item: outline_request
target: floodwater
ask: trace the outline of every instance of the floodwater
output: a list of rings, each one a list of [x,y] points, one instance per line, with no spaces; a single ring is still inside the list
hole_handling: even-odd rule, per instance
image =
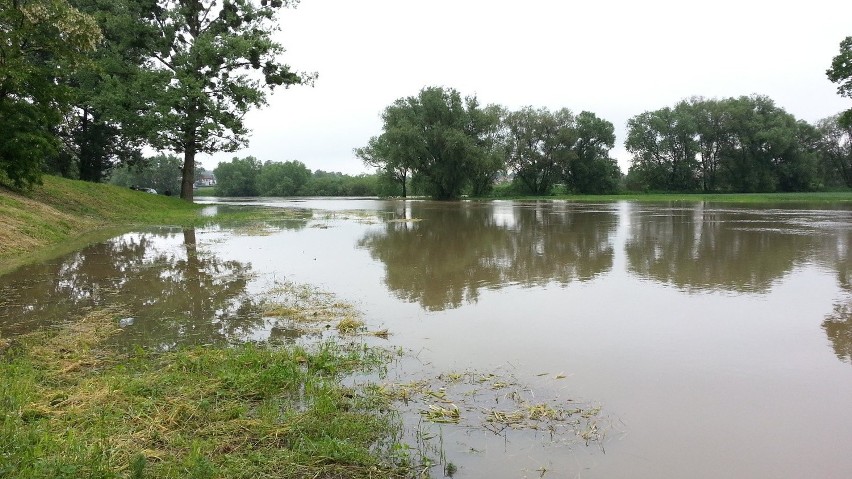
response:
[[[298,340],[298,333],[258,313],[257,297],[266,287],[284,281],[313,284],[357,305],[372,329],[389,328],[391,345],[411,352],[393,373],[396,380],[450,371],[503,372],[543,397],[599,406],[604,439],[587,445],[523,431],[494,432],[451,425],[433,426],[444,459],[458,467],[455,477],[712,478],[727,477],[852,478],[852,216],[850,206],[741,206],[717,204],[673,204],[537,202],[459,202],[350,200],[234,200],[228,202],[297,209],[298,217],[247,228],[154,229],[129,233],[52,260],[21,268],[0,278],[0,334],[6,337],[69,318],[86,308],[121,305],[124,344],[167,349],[177,345],[272,339]]]

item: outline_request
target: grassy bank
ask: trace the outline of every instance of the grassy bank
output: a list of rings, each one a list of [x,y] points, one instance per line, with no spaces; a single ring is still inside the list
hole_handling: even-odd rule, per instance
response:
[[[215,196],[215,187],[209,186],[199,187],[194,190],[194,197],[210,197]]]
[[[203,207],[177,198],[151,194],[111,185],[77,181],[45,175],[43,184],[27,192],[12,191],[0,186],[0,272],[6,271],[40,254],[51,254],[53,247],[62,246],[64,250],[72,251],[91,241],[100,240],[138,226],[202,226],[214,222],[222,224],[247,223],[292,217],[293,213],[282,209],[246,208],[232,207],[214,216],[200,215]]]
[[[159,354],[141,350],[122,355],[105,344],[116,331],[120,310],[92,312],[60,329],[32,334],[0,346],[0,408],[2,412],[0,431],[0,477],[55,478],[269,478],[404,477],[408,471],[404,465],[396,465],[391,457],[396,424],[387,413],[387,400],[367,390],[342,387],[340,376],[382,365],[386,359],[381,352],[361,346],[344,347],[330,341],[311,348],[247,345],[231,348],[198,347]]]
[[[200,207],[183,201],[177,198],[150,194],[110,185],[69,180],[46,175],[43,184],[28,192],[16,192],[0,187],[0,263],[8,262],[16,257],[78,237],[101,228],[140,224],[186,224],[198,220]]]

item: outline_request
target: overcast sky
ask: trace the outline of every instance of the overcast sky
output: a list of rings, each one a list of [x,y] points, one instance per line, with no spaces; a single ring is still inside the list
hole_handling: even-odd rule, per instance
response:
[[[280,40],[287,50],[284,60],[296,70],[319,73],[314,88],[302,86],[276,90],[266,107],[248,114],[246,123],[253,131],[247,150],[199,157],[204,168],[213,169],[221,161],[252,155],[263,161],[299,160],[310,168],[353,174],[370,171],[351,152],[381,132],[380,112],[397,98],[415,95],[425,86],[453,87],[465,95],[476,95],[482,104],[497,103],[514,110],[527,105],[555,109],[566,107],[577,113],[586,109],[615,124],[617,139],[613,153],[625,173],[630,159],[623,145],[627,120],[636,114],[672,105],[688,96],[721,97],[764,94],[797,118],[812,122],[852,107],[852,100],[841,98],[824,74],[844,37],[852,35],[852,2],[845,0],[774,1],[720,0],[709,2],[650,0],[523,1],[449,0],[303,0],[297,8],[282,11]]]

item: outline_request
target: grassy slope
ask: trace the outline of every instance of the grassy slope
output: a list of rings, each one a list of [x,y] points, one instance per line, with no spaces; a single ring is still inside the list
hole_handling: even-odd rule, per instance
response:
[[[111,185],[90,183],[46,176],[43,184],[26,193],[19,193],[0,187],[0,264],[11,262],[18,257],[46,247],[55,245],[100,228],[137,224],[186,224],[197,220],[200,207],[175,198],[149,194]]]

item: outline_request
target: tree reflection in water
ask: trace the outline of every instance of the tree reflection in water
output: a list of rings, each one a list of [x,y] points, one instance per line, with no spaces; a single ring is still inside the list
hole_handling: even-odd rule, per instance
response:
[[[721,290],[741,292],[766,292],[776,280],[793,270],[795,265],[811,254],[812,237],[794,227],[779,228],[779,218],[768,217],[766,211],[759,211],[706,208],[701,203],[694,207],[682,208],[668,208],[654,207],[645,211],[639,210],[631,221],[631,228],[625,249],[627,254],[629,270],[636,275],[688,290]]]
[[[845,297],[834,305],[833,312],[826,316],[822,324],[828,338],[831,342],[836,356],[842,361],[852,364],[852,254],[849,253],[852,246],[852,231],[848,231],[843,235],[839,237],[823,251],[830,251],[834,257],[832,262],[837,265],[837,280],[840,287],[845,294]]]
[[[367,249],[373,258],[385,263],[385,282],[388,288],[403,300],[420,303],[423,308],[433,311],[459,307],[466,302],[476,302],[482,288],[497,288],[512,284],[540,285],[552,282],[566,284],[574,280],[585,281],[610,270],[613,263],[613,236],[617,220],[616,214],[610,208],[600,211],[573,209],[568,204],[550,202],[491,204],[469,203],[444,205],[430,202],[407,203],[400,216],[418,221],[389,222],[383,231],[370,232],[359,241],[359,247]]]
[[[125,311],[132,325],[124,336],[137,344],[165,348],[181,343],[202,343],[226,341],[245,337],[263,324],[257,305],[247,293],[246,287],[251,274],[249,265],[235,261],[226,261],[198,248],[195,229],[126,234],[102,243],[94,244],[68,256],[22,268],[0,279],[0,330],[6,335],[19,333],[74,318],[86,310],[110,306],[119,306]]]

